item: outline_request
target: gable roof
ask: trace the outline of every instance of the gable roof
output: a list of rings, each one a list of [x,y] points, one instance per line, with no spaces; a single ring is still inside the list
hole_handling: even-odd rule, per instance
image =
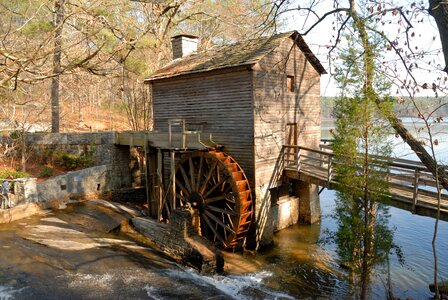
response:
[[[299,47],[313,67],[321,74],[326,74],[325,70],[316,56],[311,51],[300,34],[296,31],[293,31],[275,35],[268,37],[264,37],[213,48],[209,50],[193,54],[174,60],[164,67],[158,70],[144,81],[149,82],[159,79],[168,78],[183,75],[203,72],[221,69],[255,64],[259,61],[266,55],[278,47],[283,40],[287,38],[293,39],[298,47]]]

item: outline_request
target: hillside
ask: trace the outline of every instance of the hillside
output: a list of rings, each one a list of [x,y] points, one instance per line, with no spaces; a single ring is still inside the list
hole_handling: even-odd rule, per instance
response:
[[[61,104],[60,123],[61,132],[75,132],[98,131],[125,130],[129,130],[130,128],[127,115],[123,105],[118,104],[112,105],[90,105],[89,103],[79,106],[73,106],[69,103],[65,103]],[[20,130],[23,127],[26,131],[35,132],[43,131],[48,133],[51,129],[51,113],[49,105],[34,105],[16,106],[7,106],[0,110],[0,131]]]

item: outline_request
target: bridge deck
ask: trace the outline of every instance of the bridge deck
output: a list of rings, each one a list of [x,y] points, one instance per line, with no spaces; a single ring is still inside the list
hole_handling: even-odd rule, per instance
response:
[[[438,204],[436,189],[436,183],[431,173],[420,162],[408,160],[379,157],[376,157],[382,161],[386,161],[389,167],[389,171],[385,176],[389,182],[390,204],[397,207],[408,210],[414,213],[432,217],[436,217]],[[333,189],[337,182],[335,179],[334,168],[335,163],[332,152],[328,148],[324,151],[298,146],[292,146],[286,145],[284,148],[284,175],[290,178],[316,184],[322,187]],[[448,222],[448,194],[443,190],[440,203],[440,218]]]

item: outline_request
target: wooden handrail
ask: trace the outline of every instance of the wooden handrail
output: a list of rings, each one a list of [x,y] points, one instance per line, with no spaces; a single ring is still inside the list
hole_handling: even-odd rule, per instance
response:
[[[296,148],[304,150],[309,151],[320,154],[329,155],[333,156],[334,155],[330,152],[327,152],[315,149],[302,146],[298,145],[283,145],[284,148]]]
[[[414,191],[413,202],[416,204],[418,200],[419,187],[424,186],[432,188],[436,187],[436,182],[431,173],[424,165],[416,161],[380,156],[372,156],[372,163],[386,164],[389,170],[384,175],[389,181],[395,185],[413,187]],[[293,153],[286,151],[282,152],[286,155],[283,158],[285,162],[285,166],[295,166],[299,172],[301,165],[308,168],[306,172],[311,172],[313,168],[320,174],[319,177],[327,177],[328,183],[332,182],[334,166],[339,164],[340,162],[334,160],[334,153],[299,145],[284,145],[282,149],[296,149]],[[326,174],[321,174],[322,170],[326,170]],[[292,156],[292,153],[300,155]]]

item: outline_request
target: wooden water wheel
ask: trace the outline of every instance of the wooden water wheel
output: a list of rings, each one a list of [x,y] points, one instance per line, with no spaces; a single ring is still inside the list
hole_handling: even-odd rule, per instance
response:
[[[251,190],[245,174],[238,164],[231,156],[219,151],[196,151],[184,155],[177,165],[175,173],[176,197],[176,207],[189,204],[200,213],[201,234],[221,248],[229,248],[243,245],[252,219],[253,210]]]

